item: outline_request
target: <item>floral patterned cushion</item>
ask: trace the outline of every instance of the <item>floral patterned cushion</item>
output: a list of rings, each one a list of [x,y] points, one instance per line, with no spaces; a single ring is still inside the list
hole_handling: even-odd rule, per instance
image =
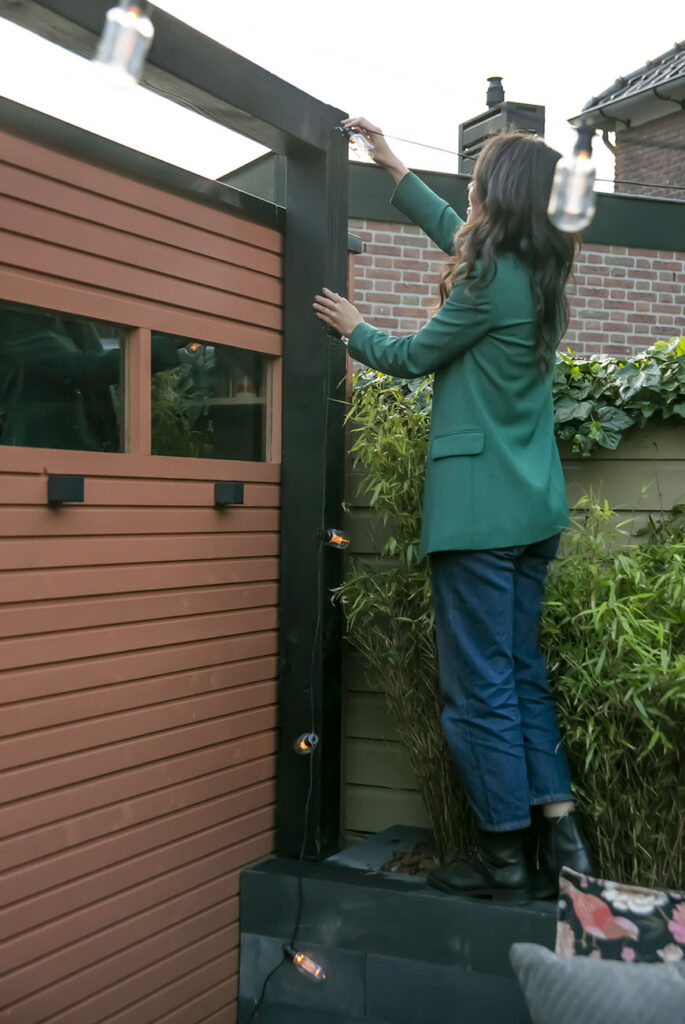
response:
[[[592,878],[563,867],[560,878],[560,897],[558,905],[556,953],[561,956],[586,956],[596,959],[621,960],[629,963],[638,962],[685,962],[685,892],[650,889]]]

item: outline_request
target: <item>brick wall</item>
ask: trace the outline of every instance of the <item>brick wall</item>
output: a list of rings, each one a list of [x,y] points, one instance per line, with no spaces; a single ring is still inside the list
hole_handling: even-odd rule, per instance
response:
[[[586,245],[581,253],[568,291],[571,308],[571,320],[561,348],[570,347],[578,355],[601,353],[630,357],[659,339],[685,334],[685,252],[661,251],[603,245]],[[386,222],[350,220],[350,230],[364,241],[364,252],[354,257],[354,301],[363,316],[376,326],[392,334],[414,334],[426,321],[436,300],[439,277],[445,257],[415,226]]]
[[[685,187],[685,163],[682,143],[685,138],[685,111],[679,111],[648,123],[616,133],[616,163],[615,176],[617,181],[652,182]],[[685,198],[685,193],[680,193],[667,189],[617,184],[616,191],[670,198]]]
[[[685,252],[662,251],[602,245],[586,245],[580,254],[568,291],[571,308],[569,328],[562,344],[578,354],[602,352],[618,356],[628,356],[643,349],[659,339],[685,334]]]

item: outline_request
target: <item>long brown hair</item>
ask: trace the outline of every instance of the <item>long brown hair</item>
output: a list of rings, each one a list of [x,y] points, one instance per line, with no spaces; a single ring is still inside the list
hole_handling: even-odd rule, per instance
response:
[[[536,313],[536,352],[541,371],[547,374],[552,364],[554,351],[568,324],[569,310],[564,289],[579,247],[579,236],[562,233],[551,224],[546,213],[555,166],[560,154],[535,137],[519,132],[498,134],[487,142],[478,158],[473,174],[476,191],[483,207],[454,236],[454,256],[447,262],[440,281],[440,306],[446,300],[455,281],[472,276],[477,259],[481,261],[481,267],[470,288],[483,288],[495,276],[497,255],[511,251],[529,268]]]

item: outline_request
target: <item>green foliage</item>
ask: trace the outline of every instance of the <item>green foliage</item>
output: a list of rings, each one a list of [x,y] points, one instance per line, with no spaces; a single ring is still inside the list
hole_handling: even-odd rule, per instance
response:
[[[407,567],[417,562],[425,463],[430,423],[430,401],[433,386],[428,378],[418,383],[397,381],[372,371],[363,376],[366,385],[356,390],[350,415],[355,425],[353,429],[355,440],[351,448],[354,464],[364,466],[364,491],[370,495],[370,504],[382,522],[392,526],[393,534],[386,547],[384,554],[399,558]]]
[[[685,548],[685,514],[679,509],[665,524],[651,523],[641,545],[634,544],[609,509],[586,501],[582,519],[568,531],[550,577],[543,623],[543,640],[579,802],[586,816],[605,876],[677,887],[685,882]],[[365,374],[365,386],[356,390],[350,417],[353,422],[355,461],[365,469],[361,489],[369,494],[371,507],[391,533],[381,559],[354,562],[340,590],[351,642],[363,652],[379,678],[427,806],[440,852],[444,855],[466,844],[472,825],[439,725],[441,708],[427,566],[417,563],[424,462],[429,428],[430,383],[409,386],[378,374]]]
[[[685,549],[685,519],[680,508],[663,525],[651,524],[645,544],[620,547],[627,540],[609,508],[586,502],[586,519],[565,534],[563,549],[550,574],[543,618],[542,641],[557,699],[558,711],[579,803],[586,815],[604,877],[677,887],[685,883]]]
[[[685,336],[659,342],[631,360],[600,357],[589,361],[578,361],[569,350],[568,354],[558,353],[553,389],[557,438],[571,442],[574,452],[587,455],[597,446],[612,449],[617,447],[625,431],[635,426],[642,427],[653,418],[685,420]]]
[[[179,366],[172,369],[155,373],[152,377],[151,408],[152,454],[191,457],[211,457],[213,453],[212,434],[212,424],[206,418],[202,404],[196,397],[196,386],[190,368],[186,366]]]
[[[427,379],[419,383],[398,381],[370,371],[363,378],[365,386],[356,389],[351,415],[355,440],[351,448],[356,465],[364,466],[362,490],[369,494],[371,507],[391,533],[381,559],[352,566],[340,591],[350,639],[381,678],[388,707],[402,739],[433,824],[436,841],[442,853],[463,847],[472,826],[463,797],[455,777],[440,725],[441,704],[434,647],[430,581],[424,565],[417,565],[424,470],[429,431],[431,384]]]

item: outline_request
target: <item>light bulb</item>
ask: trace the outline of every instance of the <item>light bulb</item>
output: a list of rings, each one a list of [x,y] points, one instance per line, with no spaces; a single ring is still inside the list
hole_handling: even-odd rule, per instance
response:
[[[326,974],[322,967],[307,955],[301,952],[297,952],[293,951],[292,958],[295,967],[310,980],[317,982],[321,982],[326,980]]]
[[[349,137],[350,148],[356,155],[366,159],[371,159],[375,150],[375,145],[360,132],[354,130]]]
[[[371,159],[375,151],[375,146],[359,129],[345,128],[338,128],[348,140],[350,149],[357,155],[365,159]]]
[[[312,732],[301,735],[297,740],[294,748],[297,753],[301,755],[307,755],[313,753],[319,742],[319,736],[315,733]]]
[[[105,74],[108,84],[117,87],[131,87],[139,81],[142,74],[145,59],[152,43],[154,32],[153,24],[145,12],[145,5],[134,0],[121,0],[119,5],[108,10],[105,25],[95,58],[96,62]]]
[[[556,166],[548,207],[548,216],[556,228],[563,232],[571,233],[583,230],[590,224],[595,214],[596,206],[594,187],[596,172],[592,157],[592,143],[593,129],[584,126],[578,129],[578,137],[573,155],[559,160]]]
[[[349,547],[351,540],[350,536],[342,531],[337,529],[330,529],[324,532],[324,545],[341,550],[343,550]]]

